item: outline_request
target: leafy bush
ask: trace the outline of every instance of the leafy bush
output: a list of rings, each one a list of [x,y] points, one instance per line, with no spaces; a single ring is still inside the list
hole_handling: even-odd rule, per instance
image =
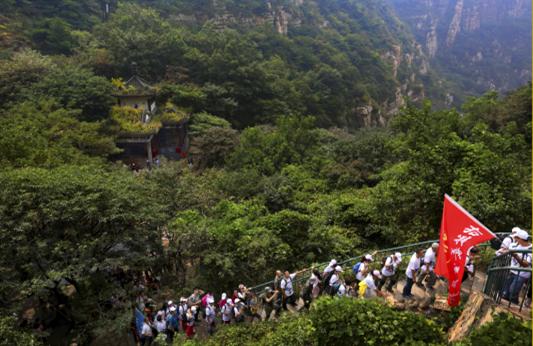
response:
[[[327,344],[334,345],[403,345],[415,342],[422,342],[426,344],[433,344],[443,342],[444,338],[442,330],[436,323],[421,316],[410,312],[399,312],[377,301],[346,298],[340,299],[325,297],[316,301],[311,310],[309,317],[315,327],[318,344],[323,345]]]
[[[16,327],[16,319],[12,317],[0,317],[0,345],[21,346],[34,346],[41,345],[34,336],[27,332]]]

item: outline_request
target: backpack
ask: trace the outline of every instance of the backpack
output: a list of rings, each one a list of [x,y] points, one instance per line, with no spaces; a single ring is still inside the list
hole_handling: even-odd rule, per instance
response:
[[[361,267],[362,263],[363,262],[359,262],[355,264],[352,268],[353,273],[357,278],[357,274],[359,271]]]
[[[292,283],[292,278],[288,277],[290,278],[288,280],[284,278],[280,281],[284,281],[285,283],[283,290],[282,288],[283,294],[285,294],[287,287],[287,285],[289,282]],[[281,283],[280,286],[281,288]]]

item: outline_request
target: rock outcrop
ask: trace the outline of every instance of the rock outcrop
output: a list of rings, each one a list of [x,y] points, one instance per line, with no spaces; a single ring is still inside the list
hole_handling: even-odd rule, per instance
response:
[[[528,82],[531,77],[531,1],[519,0],[386,0],[394,7],[397,14],[412,30],[418,42],[423,46],[423,50],[430,59],[431,66],[443,77],[459,87],[449,92],[456,103],[462,103],[464,94],[480,94],[490,89],[505,91],[513,89]],[[443,94],[441,98],[451,99]]]

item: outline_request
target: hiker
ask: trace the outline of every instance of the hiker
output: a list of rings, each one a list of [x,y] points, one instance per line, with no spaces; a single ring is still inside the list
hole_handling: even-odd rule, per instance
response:
[[[276,304],[277,299],[280,294],[279,291],[273,291],[271,287],[265,287],[265,291],[261,296],[261,301],[266,315],[265,320],[269,320],[273,310],[275,310],[278,315],[280,310],[281,306]]]
[[[329,285],[331,278],[335,273],[335,268],[337,264],[337,261],[333,258],[328,265],[324,270],[322,274],[322,288],[324,292],[328,293],[332,290],[331,289]]]
[[[238,298],[236,298],[234,302],[233,312],[234,314],[235,321],[236,323],[240,323],[244,322],[245,318],[245,304]]]
[[[181,322],[182,331],[186,331],[187,319],[186,315],[189,308],[187,303],[187,299],[181,296],[180,301],[180,305],[178,309],[178,317]]]
[[[325,277],[330,273],[334,272],[334,270],[337,264],[337,261],[334,259],[332,259],[328,265],[324,270],[322,274],[322,277]]]
[[[426,250],[423,260],[423,264],[421,266],[421,270],[416,282],[417,286],[423,288],[423,282],[426,278],[426,288],[430,291],[434,290],[433,287],[436,281],[436,274],[434,273],[434,269],[436,262],[436,256],[438,251],[439,243],[433,243],[430,248]]]
[[[373,270],[372,272],[368,273],[366,277],[359,284],[359,297],[363,298],[372,298],[378,296],[384,296],[383,292],[378,290],[376,285],[382,277],[378,270]]]
[[[280,286],[284,294],[283,304],[283,310],[288,310],[287,304],[294,306],[296,305],[296,297],[294,293],[293,285],[293,281],[297,274],[303,271],[303,270],[290,274],[289,271],[285,271],[284,277],[281,281]]]
[[[336,295],[339,297],[343,297],[347,295],[347,288],[344,280],[342,279],[339,280],[339,285],[337,289]]]
[[[221,308],[226,304],[227,300],[227,295],[226,293],[222,293],[221,298],[221,299],[218,303],[218,304],[219,309],[223,309]]]
[[[158,334],[161,333],[166,334],[167,324],[166,320],[164,318],[164,313],[160,311],[160,312],[157,313],[155,322],[154,323],[155,328]]]
[[[393,293],[392,287],[396,284],[398,279],[397,274],[397,269],[402,260],[402,256],[400,252],[397,252],[386,258],[382,270],[381,268],[381,273],[382,277],[378,284],[378,289],[380,291],[387,282],[386,289],[388,292]]]
[[[424,249],[419,249],[412,255],[406,270],[406,276],[407,276],[405,285],[403,291],[402,296],[405,298],[412,298],[413,296],[411,292],[414,281],[415,283],[417,278],[417,273],[420,268],[421,259],[424,255]]]
[[[238,288],[239,288],[238,292],[237,293],[237,299],[238,297],[241,301],[246,302],[247,294],[248,294],[248,290],[244,284],[239,284]]]
[[[187,339],[190,339],[194,337],[195,333],[195,322],[197,314],[197,310],[196,306],[191,306],[193,307],[190,307],[186,314],[186,329],[185,331]]]
[[[233,302],[232,301],[229,297],[227,300],[226,298],[226,302],[224,305],[221,309],[222,319],[224,324],[229,324],[231,323],[232,313]]]
[[[513,237],[521,230],[519,227],[513,227],[512,231],[511,229],[511,234],[506,236],[501,242],[500,248],[496,251],[495,255],[498,256],[505,254],[508,251],[512,244],[516,243],[515,242]]]
[[[317,269],[313,269],[310,278],[309,278],[303,291],[302,297],[304,301],[304,306],[308,309],[312,300],[317,298],[320,292],[320,288],[321,278],[320,274]]]
[[[195,316],[195,321],[198,321],[198,309],[200,308],[201,304],[201,297],[204,293],[201,289],[197,288],[194,288],[193,292],[189,297],[187,301],[189,307],[196,307],[195,311],[194,312]]]
[[[279,288],[281,288],[280,285],[281,285],[281,281],[283,278],[282,272],[279,270],[278,269],[275,273],[275,277],[273,281],[274,282],[274,286],[273,289],[276,290]]]
[[[213,335],[215,331],[216,311],[216,310],[213,297],[211,297],[206,300],[207,305],[205,309],[205,318],[207,325],[207,332],[209,336]]]
[[[152,326],[150,322],[146,316],[145,318],[142,327],[141,335],[140,340],[141,338],[141,344],[142,346],[146,345],[150,346],[152,344],[153,340],[153,335]]]
[[[518,304],[518,296],[523,286],[531,277],[531,272],[511,270],[502,297],[514,304]],[[517,250],[531,250],[532,247],[529,241],[529,234],[523,230],[519,230],[514,237],[516,243],[512,244],[506,253]],[[511,253],[511,267],[516,268],[531,268],[532,259],[531,257],[531,253]]]
[[[247,294],[248,294],[248,302],[246,311],[246,315],[250,317],[250,321],[253,323],[256,319],[260,321],[262,320],[262,318],[259,312],[260,310],[260,306],[259,299],[255,293],[255,292],[249,290]]]
[[[469,277],[474,277],[475,273],[474,259],[478,253],[479,251],[477,247],[472,247],[468,252],[467,257],[466,255],[465,268],[463,273],[462,282],[463,283]]]
[[[201,305],[203,318],[206,318],[206,314],[205,316],[207,305],[208,307],[208,300],[212,299],[214,302],[214,296],[212,292],[207,292],[201,299]]]
[[[177,308],[173,305],[169,310],[169,314],[168,314],[166,319],[167,325],[167,339],[171,344],[177,331],[179,331],[179,318],[177,314]]]
[[[370,264],[373,260],[373,259],[372,255],[368,254],[366,254],[361,260],[361,261],[355,264],[352,269],[353,273],[355,277],[355,284],[358,288],[358,284],[365,279],[369,271]]]
[[[342,267],[337,265],[335,268],[334,274],[331,277],[328,283],[329,290],[328,294],[332,296],[334,296],[339,288],[340,284],[340,275],[342,272]]]

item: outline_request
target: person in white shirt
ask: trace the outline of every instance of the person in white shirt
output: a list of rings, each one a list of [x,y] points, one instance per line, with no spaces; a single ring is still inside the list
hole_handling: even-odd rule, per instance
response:
[[[346,296],[347,292],[346,284],[345,284],[344,280],[339,280],[339,285],[336,293],[338,297],[342,297]]]
[[[221,308],[222,319],[224,324],[230,324],[232,316],[233,303],[230,297],[226,300],[226,304]]]
[[[164,317],[164,313],[161,312],[160,314],[158,311],[155,322],[154,321],[155,329],[156,329],[158,333],[164,333],[166,330],[167,323]]]
[[[328,265],[324,270],[322,276],[322,277],[326,277],[329,273],[333,272],[337,264],[337,261],[334,259],[332,259]]]
[[[331,277],[328,283],[329,291],[328,293],[333,297],[336,293],[339,287],[340,283],[340,275],[342,272],[342,267],[340,266],[336,266],[335,269],[334,273]]]
[[[518,227],[514,227],[511,232],[511,234],[505,237],[500,246],[499,250],[497,250],[495,254],[498,256],[505,254],[510,249],[511,245],[515,243],[514,239],[514,235],[515,237],[517,233],[518,232],[522,230]]]
[[[397,252],[392,255],[387,257],[384,264],[383,268],[381,270],[382,277],[378,285],[378,290],[381,290],[384,285],[388,282],[387,287],[386,285],[386,290],[392,293],[392,289],[398,280],[396,271],[402,259],[402,256],[400,252]]]
[[[438,250],[439,244],[434,242],[431,247],[426,250],[421,267],[421,271],[416,282],[417,286],[424,288],[423,287],[423,282],[427,277],[426,284],[426,288],[429,290],[433,290],[433,287],[436,281],[436,276],[434,272],[434,267],[436,263],[436,258]]]
[[[208,335],[213,335],[215,331],[216,310],[215,309],[214,302],[214,298],[211,297],[207,299],[207,305],[205,311],[206,321],[207,325],[207,329]]]
[[[406,276],[407,276],[405,285],[403,291],[402,296],[405,298],[410,298],[413,296],[411,292],[413,284],[416,280],[417,273],[420,268],[421,264],[420,265],[421,259],[424,255],[424,249],[418,249],[412,256],[406,270]]]
[[[143,323],[141,334],[141,344],[142,346],[147,345],[151,345],[153,341],[153,337],[152,326],[151,326],[149,321],[145,318],[145,319]]]
[[[378,270],[374,270],[366,276],[363,281],[359,282],[360,293],[362,293],[364,288],[364,293],[361,297],[368,298],[372,298],[378,296],[383,296],[383,293],[377,289],[377,285],[376,284],[382,277]]]
[[[291,274],[287,271],[285,271],[284,276],[281,282],[280,286],[284,295],[283,304],[283,309],[288,310],[287,305],[288,304],[292,305],[292,306],[296,305],[296,297],[294,293],[293,285],[293,281],[297,274],[305,270],[305,269]]]
[[[373,259],[372,255],[368,254],[366,254],[362,259],[360,263],[356,264],[353,269],[358,269],[354,272],[356,279],[358,282],[363,281],[366,277],[369,271],[370,264],[373,260]]]
[[[512,244],[506,253],[511,253],[511,267],[517,268],[531,268],[532,258],[531,253],[512,253],[516,250],[531,250],[532,247],[529,241],[529,234],[523,230],[519,230],[514,237],[516,243]],[[506,284],[502,297],[514,304],[518,304],[518,296],[522,287],[531,277],[531,272],[528,271],[510,270],[510,276]]]
[[[181,322],[182,330],[185,331],[187,322],[186,314],[189,308],[189,306],[187,304],[187,298],[182,297],[181,299],[180,297],[180,304],[178,308],[178,317]]]
[[[235,322],[240,323],[244,322],[245,305],[244,304],[238,297],[234,302],[234,309],[233,313],[234,313]]]

